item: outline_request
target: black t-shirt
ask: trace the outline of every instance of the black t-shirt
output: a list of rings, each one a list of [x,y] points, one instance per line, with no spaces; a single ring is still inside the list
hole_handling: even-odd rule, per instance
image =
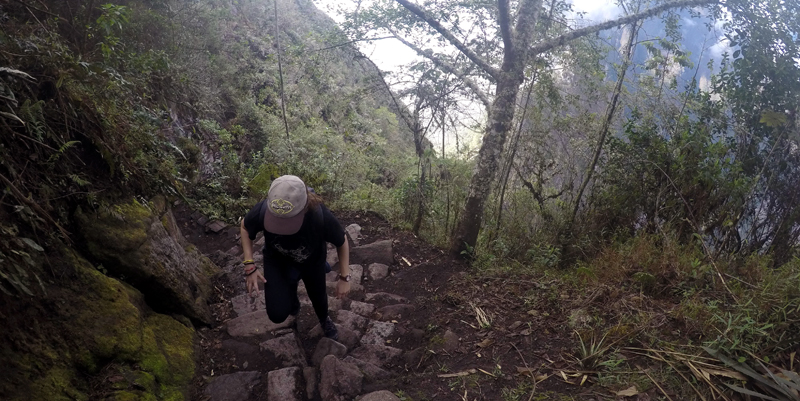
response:
[[[266,231],[264,227],[264,215],[267,211],[266,201],[261,201],[248,212],[244,219],[244,227],[248,232],[250,240],[254,240],[259,231],[264,231],[265,244],[263,250],[265,264],[270,263],[282,268],[293,267],[302,270],[308,267],[321,265],[325,263],[327,250],[326,242],[331,243],[338,248],[343,245],[345,238],[344,230],[328,208],[322,205],[316,210],[307,211],[300,229],[297,233],[290,235],[278,235]]]

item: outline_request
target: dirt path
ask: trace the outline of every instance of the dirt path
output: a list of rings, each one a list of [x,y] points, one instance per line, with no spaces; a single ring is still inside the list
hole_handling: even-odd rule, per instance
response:
[[[565,394],[578,395],[582,392],[561,381],[546,380],[537,367],[545,364],[556,367],[570,334],[558,333],[559,325],[548,311],[533,317],[531,306],[518,303],[512,293],[547,284],[515,281],[512,286],[479,281],[464,274],[468,266],[409,234],[392,229],[381,217],[372,214],[338,213],[342,226],[360,225],[360,234],[354,234],[358,247],[351,242],[351,269],[356,277],[349,300],[328,299],[340,336],[338,343],[324,338],[306,296],[301,296],[302,307],[296,321],[274,324],[267,319],[262,298],[252,299],[245,293],[241,271],[238,229],[230,227],[214,232],[207,229],[202,217],[178,206],[176,216],[185,236],[225,270],[215,281],[216,299],[213,308],[218,325],[199,330],[198,370],[192,399],[214,401],[237,400],[350,400],[369,395],[363,400],[469,400],[528,399],[533,389],[548,400]],[[330,274],[329,295],[335,287],[335,271]],[[480,313],[486,313],[489,320],[481,327]],[[542,381],[534,387],[531,375]]]

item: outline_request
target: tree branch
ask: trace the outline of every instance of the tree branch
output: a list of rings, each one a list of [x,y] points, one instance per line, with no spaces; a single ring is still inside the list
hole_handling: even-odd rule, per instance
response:
[[[595,25],[575,30],[566,34],[556,37],[531,47],[529,50],[529,55],[534,56],[563,45],[570,41],[604,30],[631,23],[637,20],[643,20],[654,16],[664,11],[675,8],[702,6],[719,2],[716,0],[680,0],[663,4],[644,11]]]
[[[499,13],[498,20],[500,28],[501,36],[503,41],[504,47],[507,51],[511,51],[513,47],[511,28],[509,4],[509,0],[498,0],[498,9]]]
[[[436,66],[449,73],[459,78],[467,87],[471,89],[488,110],[491,108],[491,102],[487,95],[480,88],[477,84],[464,73],[460,73],[455,67],[445,61],[435,57],[431,51],[425,51],[397,34],[391,28],[386,28],[389,32],[393,34],[395,38],[408,47],[413,50],[419,55],[433,62]]]
[[[435,19],[431,17],[423,10],[414,4],[407,0],[394,0],[409,11],[416,15],[431,27],[438,32],[468,58],[493,78],[497,80],[500,74],[499,70],[491,65],[475,53],[460,41],[447,29],[443,26]]]

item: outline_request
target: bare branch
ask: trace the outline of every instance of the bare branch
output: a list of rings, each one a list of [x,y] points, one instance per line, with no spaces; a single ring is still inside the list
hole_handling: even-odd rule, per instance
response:
[[[497,80],[500,73],[498,69],[492,66],[486,61],[479,56],[460,41],[446,28],[440,24],[437,20],[430,16],[423,10],[414,4],[407,0],[394,0],[405,8],[417,16],[438,32],[468,58],[493,78]]]
[[[566,34],[556,37],[534,46],[529,49],[529,55],[534,56],[563,45],[570,41],[604,30],[631,23],[635,21],[650,18],[664,11],[677,8],[701,6],[719,2],[716,0],[680,0],[663,4],[644,11],[639,13],[633,14],[613,20],[583,28],[575,30]]]
[[[489,110],[491,106],[491,102],[488,97],[478,85],[464,73],[460,72],[451,64],[434,56],[431,51],[425,51],[407,40],[396,33],[391,28],[386,28],[389,32],[393,34],[395,38],[408,47],[413,50],[419,55],[429,60],[442,70],[451,74],[459,78],[467,87],[471,89],[479,100],[483,103],[487,110]]]

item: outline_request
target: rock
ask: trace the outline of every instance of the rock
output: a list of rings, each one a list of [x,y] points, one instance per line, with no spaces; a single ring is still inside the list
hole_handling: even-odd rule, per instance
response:
[[[579,308],[572,311],[569,316],[567,321],[570,328],[575,329],[584,328],[589,326],[593,320],[591,315],[585,308]]]
[[[443,345],[443,349],[449,352],[455,351],[459,347],[460,341],[458,335],[450,330],[446,330],[443,336],[444,341]]]
[[[312,366],[319,366],[324,358],[329,355],[333,355],[339,358],[343,358],[347,352],[347,347],[344,345],[336,341],[329,338],[323,337],[319,341],[312,357]]]
[[[387,302],[404,303],[408,303],[407,299],[401,296],[394,294],[383,292],[379,292],[377,293],[366,293],[365,298],[366,302]]]
[[[239,245],[234,245],[234,246],[230,248],[227,252],[227,256],[228,255],[231,257],[236,257],[241,254],[242,250],[241,246]]]
[[[350,306],[350,310],[355,313],[362,316],[367,317],[371,316],[375,309],[375,307],[373,304],[356,301],[351,301]]]
[[[328,355],[323,360],[320,367],[321,376],[319,387],[320,394],[323,401],[348,401],[360,394],[363,382],[363,375],[355,365],[341,361],[336,357],[332,355]]]
[[[414,340],[419,341],[420,341],[424,338],[425,332],[424,330],[417,328],[412,328],[411,331],[411,336]]]
[[[289,367],[298,366],[303,367],[307,366],[305,355],[296,334],[293,331],[289,334],[260,343],[260,347],[262,351],[267,351],[280,361],[284,367]]]
[[[364,287],[359,284],[351,282],[350,287],[350,291],[349,296],[353,296],[355,294],[364,292]],[[334,281],[335,282],[326,282],[327,293],[333,295],[337,294],[337,288],[338,282]]]
[[[265,240],[262,233],[258,233],[256,240],[253,243],[253,249],[256,250],[260,250],[264,247],[265,241]]]
[[[181,247],[185,249],[189,244],[185,237],[181,232],[177,222],[172,212],[167,213],[165,212],[162,217],[162,223],[164,227],[168,233]]]
[[[210,222],[206,225],[206,230],[211,232],[218,233],[227,227],[227,224],[219,220],[215,220]]]
[[[227,322],[227,331],[230,336],[235,337],[244,337],[265,334],[280,329],[290,327],[294,322],[295,318],[291,315],[283,323],[275,323],[270,321],[266,313],[262,311],[257,311],[240,316]]]
[[[339,273],[338,270],[331,270],[330,272],[326,273],[326,282],[334,282],[338,280]]]
[[[327,263],[333,268],[335,269],[339,261],[338,257],[338,253],[335,247],[332,249],[328,249],[327,253],[326,258]]]
[[[350,266],[349,264],[351,279],[351,285],[354,284],[361,284],[364,270],[362,265],[356,264],[351,264]]]
[[[232,306],[236,314],[240,316],[258,311],[265,311],[265,299],[262,293],[255,297],[250,297],[249,294],[242,294],[231,299]]]
[[[197,218],[196,223],[201,226],[205,225],[208,221],[209,220],[208,218],[204,216],[199,216],[201,217]]]
[[[350,249],[350,262],[356,264],[379,263],[390,265],[394,263],[392,241],[390,240],[384,240],[382,241],[378,241],[371,244],[354,247]]]
[[[353,245],[358,247],[359,243],[360,234],[362,229],[360,225],[356,224],[353,224],[346,226],[345,231]]]
[[[421,360],[425,353],[425,347],[420,347],[413,350],[409,351],[404,354],[404,360],[408,368],[416,368]]]
[[[222,342],[222,348],[227,351],[233,353],[236,359],[236,364],[240,366],[246,363],[250,365],[257,363],[261,359],[259,346],[232,339],[227,339]]]
[[[366,327],[368,323],[367,319],[350,311],[344,310],[340,310],[337,315],[336,323],[341,326],[349,329],[355,331],[363,332]]]
[[[338,327],[339,342],[346,346],[348,350],[354,349],[356,347],[360,344],[360,339],[362,335],[360,331],[355,331],[345,327]]]
[[[338,332],[339,336],[339,342],[347,347],[347,349],[353,349],[360,344],[361,332],[350,329],[341,325],[337,325]],[[308,334],[309,338],[314,339],[322,337],[323,333],[320,325],[316,324],[314,328]]]
[[[359,401],[402,401],[397,396],[387,390],[382,390],[367,394],[362,397],[357,400]]]
[[[387,379],[392,377],[391,373],[371,363],[367,362],[354,358],[351,356],[347,356],[343,361],[349,363],[356,365],[364,376],[365,380],[369,383]]]
[[[393,364],[400,355],[402,355],[403,351],[397,348],[381,345],[365,344],[351,352],[350,356],[373,364],[379,367],[383,367],[389,364]]]
[[[238,372],[217,377],[207,385],[204,392],[207,397],[210,397],[208,401],[236,401],[245,400],[249,398],[254,387],[261,381],[262,375],[260,372]]]
[[[328,296],[328,308],[330,312],[337,312],[341,310],[342,308],[342,303],[343,305],[342,299],[337,298],[332,296]]]
[[[373,263],[368,266],[368,272],[370,279],[375,280],[379,280],[384,278],[388,276],[389,272],[389,266],[379,263]]]
[[[318,373],[318,369],[315,367],[305,367],[303,371],[306,387],[306,395],[309,401],[313,399],[317,396]]]
[[[411,304],[396,304],[387,306],[377,309],[377,313],[380,315],[379,320],[388,321],[393,320],[397,320],[401,319],[403,315],[407,315],[411,313],[415,308],[415,306]]]
[[[148,305],[158,312],[183,315],[203,324],[210,324],[214,321],[207,303],[211,296],[210,278],[219,270],[208,258],[200,254],[194,246],[184,246],[173,237],[177,232],[170,233],[167,229],[174,217],[168,209],[161,215],[155,215],[146,207],[134,201],[108,208],[115,211],[112,215],[110,211],[87,214],[78,209],[74,215],[79,238],[93,259],[104,266],[112,276],[125,276],[127,282],[145,294]]]
[[[267,380],[268,385],[267,392],[267,401],[301,401],[303,391],[302,378],[302,370],[297,367],[288,367],[282,369],[269,371]]]
[[[376,321],[370,321],[367,329],[364,335],[361,339],[361,344],[369,344],[384,345],[386,341],[395,331],[395,326],[393,323]]]

